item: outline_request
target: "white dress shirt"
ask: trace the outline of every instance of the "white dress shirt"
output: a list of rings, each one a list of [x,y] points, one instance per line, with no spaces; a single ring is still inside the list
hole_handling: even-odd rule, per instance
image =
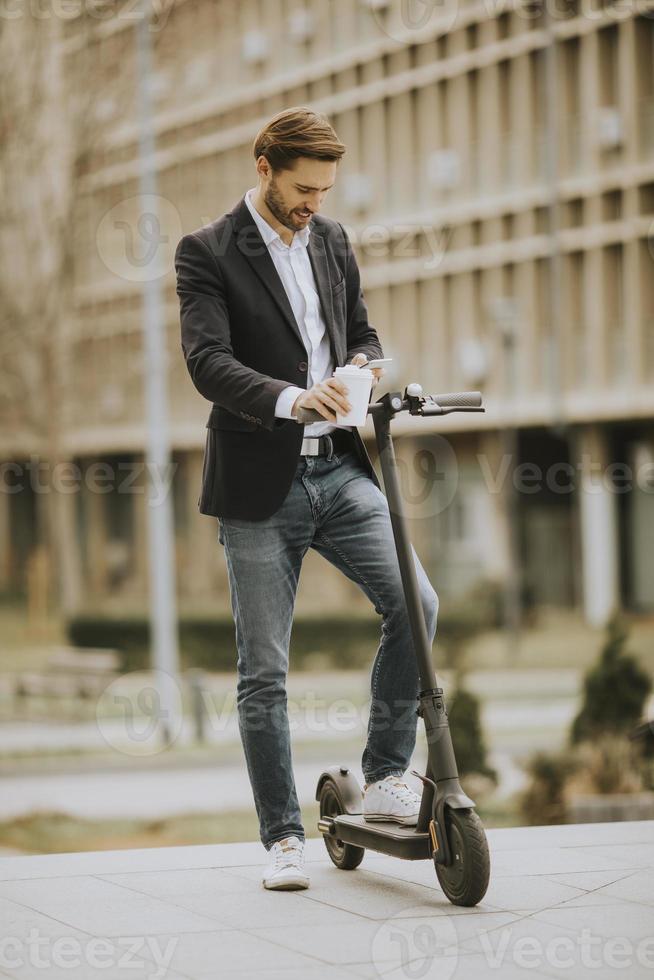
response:
[[[329,338],[323,316],[312,267],[307,250],[310,234],[310,224],[294,233],[291,245],[287,246],[268,222],[258,212],[250,199],[257,189],[253,188],[246,193],[245,201],[271,257],[282,282],[307,352],[309,376],[308,387],[333,376],[334,363],[331,353]],[[296,398],[307,390],[291,384],[279,394],[275,408],[275,416],[289,419],[293,417],[291,410]],[[339,428],[351,429],[351,426],[338,426],[326,421],[304,424],[304,436],[314,438]]]

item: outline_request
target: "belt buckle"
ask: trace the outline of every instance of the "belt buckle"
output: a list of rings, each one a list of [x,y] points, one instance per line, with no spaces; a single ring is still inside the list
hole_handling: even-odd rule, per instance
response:
[[[301,455],[319,455],[320,449],[320,437],[304,437],[302,442]]]

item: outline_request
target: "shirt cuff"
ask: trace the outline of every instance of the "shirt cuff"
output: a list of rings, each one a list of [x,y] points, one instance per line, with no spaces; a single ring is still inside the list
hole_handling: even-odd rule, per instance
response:
[[[293,385],[288,385],[279,395],[275,407],[275,416],[287,419],[294,418],[291,411],[294,403],[298,396],[304,393],[306,389],[301,388]]]

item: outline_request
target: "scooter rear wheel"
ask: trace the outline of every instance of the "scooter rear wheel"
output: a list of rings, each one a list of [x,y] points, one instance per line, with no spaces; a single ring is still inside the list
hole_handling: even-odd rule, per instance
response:
[[[435,868],[438,880],[443,891],[452,904],[469,907],[476,905],[484,896],[487,890],[490,876],[490,858],[486,836],[480,818],[473,809],[453,809],[445,807],[446,834],[453,860],[451,865],[435,863]]]
[[[345,843],[329,834],[324,834],[325,845],[331,860],[340,870],[352,870],[359,866],[365,854],[365,849],[357,846]],[[327,779],[322,788],[320,798],[320,817],[334,817],[344,813],[344,807],[334,783]]]

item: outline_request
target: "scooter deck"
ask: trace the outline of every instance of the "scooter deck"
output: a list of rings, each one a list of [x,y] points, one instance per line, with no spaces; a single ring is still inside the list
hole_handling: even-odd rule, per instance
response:
[[[418,833],[414,827],[408,827],[392,822],[371,822],[365,821],[362,814],[340,814],[330,818],[335,823],[335,836],[344,842],[409,860],[423,860],[431,858],[431,842],[429,832]]]

